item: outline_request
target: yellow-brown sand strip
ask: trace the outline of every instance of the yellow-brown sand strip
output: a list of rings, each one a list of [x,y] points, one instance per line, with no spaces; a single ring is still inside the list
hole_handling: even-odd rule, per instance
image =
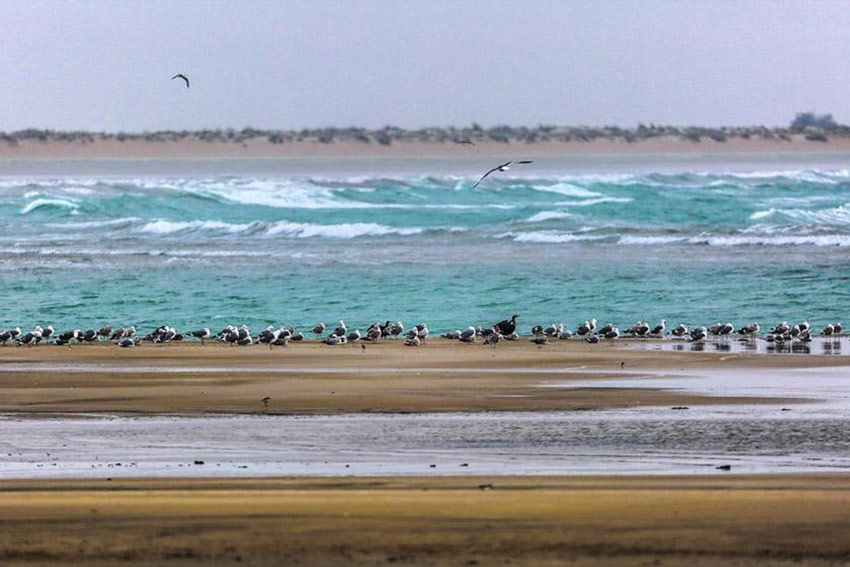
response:
[[[383,565],[392,564],[437,566],[460,565],[840,565],[850,563],[850,476],[762,476],[738,477],[717,475],[709,477],[498,477],[166,480],[0,481],[0,560],[5,565],[107,565],[131,560],[134,565]]]
[[[511,411],[577,410],[643,406],[674,406],[722,403],[790,403],[794,400],[736,397],[720,398],[696,394],[637,387],[605,388],[605,378],[652,378],[662,372],[672,373],[699,370],[734,370],[742,373],[767,371],[771,368],[848,364],[842,357],[732,355],[631,350],[620,345],[588,345],[582,342],[560,342],[540,349],[525,341],[498,345],[494,348],[433,339],[420,348],[408,348],[395,341],[376,344],[333,347],[311,342],[282,348],[234,347],[218,344],[144,345],[135,349],[120,349],[112,345],[81,345],[73,347],[0,348],[0,412],[55,413],[81,412],[201,414],[206,413],[268,413],[273,414],[371,412]],[[557,382],[598,380],[599,386],[564,389],[540,387]],[[268,407],[260,400],[271,397]],[[75,365],[82,370],[67,371]]]

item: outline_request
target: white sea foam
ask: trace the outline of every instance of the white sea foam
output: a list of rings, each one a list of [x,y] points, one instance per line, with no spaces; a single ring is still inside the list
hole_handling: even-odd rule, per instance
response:
[[[258,221],[247,223],[230,223],[219,221],[180,221],[154,220],[139,228],[142,232],[159,235],[171,235],[192,232],[199,232],[228,235],[262,234],[272,236],[285,236],[293,238],[305,238],[318,237],[342,239],[350,239],[365,236],[381,236],[393,234],[405,236],[423,233],[422,228],[398,228],[372,223],[347,223],[327,225],[284,221],[269,223]]]
[[[542,211],[526,219],[526,222],[534,223],[539,222],[556,219],[560,219],[573,217],[577,216],[569,212],[555,211]]]
[[[549,192],[571,197],[589,198],[594,197],[599,197],[603,194],[592,191],[583,187],[566,182],[560,182],[551,185],[543,184],[536,184],[532,187],[538,191]]]
[[[137,217],[128,217],[115,219],[99,221],[93,221],[70,223],[50,223],[45,226],[53,228],[76,230],[104,228],[126,228],[132,226],[133,224],[142,221]]]
[[[154,220],[146,224],[140,228],[141,232],[160,235],[166,235],[191,231],[209,231],[222,232],[232,234],[243,233],[249,231],[258,227],[257,223],[234,224],[218,221],[180,221]]]
[[[750,215],[750,220],[759,220],[773,215],[777,212],[777,208],[771,208],[767,210],[758,211]]]
[[[686,237],[667,235],[649,235],[645,236],[637,235],[624,235],[617,240],[618,244],[631,245],[655,245],[676,243],[685,241]]]
[[[606,203],[628,203],[633,201],[633,198],[619,197],[598,197],[600,198],[595,198],[578,201],[573,201],[559,202],[558,205],[563,206],[583,207]]]
[[[526,232],[517,234],[512,237],[515,242],[530,243],[561,243],[582,242],[603,240],[605,236],[579,235],[555,231],[536,231],[534,232]]]
[[[373,223],[349,223],[330,225],[324,225],[305,223],[297,223],[282,221],[269,226],[268,234],[275,235],[279,234],[297,238],[323,237],[327,238],[350,239],[365,236],[381,236],[393,234],[398,235],[416,235],[422,232],[422,228],[395,228]]]
[[[771,236],[765,237],[726,235],[702,235],[689,238],[687,242],[693,244],[705,244],[711,246],[805,246],[828,247],[845,247],[850,246],[850,235],[841,235],[834,234],[830,235]]]

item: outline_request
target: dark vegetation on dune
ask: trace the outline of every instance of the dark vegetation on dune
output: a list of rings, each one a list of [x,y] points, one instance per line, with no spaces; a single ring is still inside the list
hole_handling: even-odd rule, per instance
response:
[[[408,130],[393,126],[372,130],[357,127],[290,130],[272,130],[247,127],[240,130],[231,129],[175,130],[135,133],[118,133],[29,129],[10,132],[0,132],[0,141],[12,146],[22,142],[60,142],[86,144],[104,140],[160,142],[174,142],[193,140],[214,143],[245,143],[251,141],[263,141],[273,144],[308,142],[327,144],[338,142],[355,142],[388,146],[395,142],[429,142],[433,143],[486,142],[506,143],[587,142],[598,140],[610,140],[632,143],[659,137],[673,137],[696,143],[706,140],[721,143],[734,139],[759,139],[791,142],[794,136],[801,136],[810,141],[827,142],[830,137],[850,137],[850,126],[837,123],[831,114],[818,115],[812,112],[798,113],[788,127],[747,126],[743,127],[688,127],[639,124],[636,128],[624,128],[616,126],[569,126],[539,125],[535,127],[516,127],[504,125],[484,128],[476,124],[466,127],[436,127]]]

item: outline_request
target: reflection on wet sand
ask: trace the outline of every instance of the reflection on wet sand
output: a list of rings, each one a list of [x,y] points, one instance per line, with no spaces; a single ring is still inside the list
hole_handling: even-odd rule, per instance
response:
[[[631,347],[650,350],[689,352],[751,353],[758,354],[787,354],[840,356],[842,352],[842,344],[845,339],[839,338],[813,338],[811,342],[769,342],[761,338],[754,339],[747,338],[734,340],[698,341],[668,341],[636,342]]]

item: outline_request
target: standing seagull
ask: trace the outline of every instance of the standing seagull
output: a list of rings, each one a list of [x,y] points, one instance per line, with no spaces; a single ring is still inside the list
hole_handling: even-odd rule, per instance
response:
[[[473,189],[477,187],[482,181],[490,175],[495,172],[501,172],[508,171],[511,165],[515,164],[517,165],[534,163],[530,160],[522,160],[520,161],[510,161],[495,167],[486,172],[472,187]]]
[[[179,78],[185,81],[187,89],[188,88],[190,87],[190,82],[188,78],[183,74],[179,73],[172,77],[172,80]]]

